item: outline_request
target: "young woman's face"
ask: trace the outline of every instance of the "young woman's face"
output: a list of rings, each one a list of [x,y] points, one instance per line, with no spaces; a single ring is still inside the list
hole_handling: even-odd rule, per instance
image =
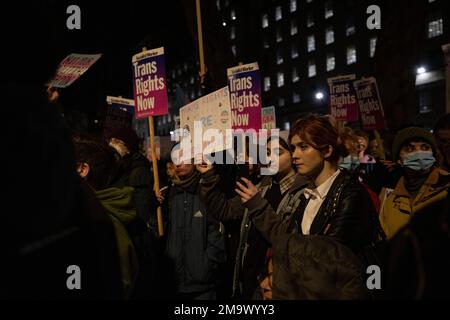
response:
[[[278,161],[278,173],[285,174],[286,174],[290,171],[292,163],[292,159],[290,151],[286,149],[280,144],[278,142],[278,147],[273,150],[272,149],[272,141],[269,141],[267,145],[267,155],[271,162],[275,162],[276,164]]]
[[[291,147],[293,162],[296,167],[297,173],[307,175],[323,164],[324,159],[322,154],[319,150],[315,149],[305,141],[302,140],[298,135],[294,135],[291,140]]]

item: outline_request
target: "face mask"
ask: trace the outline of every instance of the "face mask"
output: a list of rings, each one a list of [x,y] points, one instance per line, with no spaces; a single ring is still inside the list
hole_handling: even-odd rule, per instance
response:
[[[347,171],[352,171],[356,169],[360,164],[359,159],[355,157],[353,157],[349,155],[341,160],[341,161],[338,165],[339,168],[349,170]]]
[[[403,166],[404,166],[413,170],[418,171],[423,171],[427,170],[433,166],[436,160],[433,155],[432,152],[422,151],[416,151],[418,152],[413,152],[406,155],[403,160]]]

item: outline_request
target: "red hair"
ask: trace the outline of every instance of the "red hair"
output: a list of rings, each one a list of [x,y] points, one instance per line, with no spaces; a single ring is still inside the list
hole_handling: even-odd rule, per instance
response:
[[[331,146],[333,150],[329,160],[330,162],[337,163],[340,157],[344,157],[348,155],[348,152],[343,142],[336,120],[330,116],[324,116],[312,114],[298,120],[297,120],[289,136],[289,140],[290,142],[293,136],[297,135],[304,141],[315,149],[321,152],[326,152],[328,147]]]

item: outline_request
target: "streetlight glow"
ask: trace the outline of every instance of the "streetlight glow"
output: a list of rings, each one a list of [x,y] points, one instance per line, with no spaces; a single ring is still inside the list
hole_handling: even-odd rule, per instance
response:
[[[324,98],[324,94],[322,92],[318,92],[315,94],[315,98],[318,100],[322,100]]]
[[[426,68],[422,66],[417,69],[417,74],[422,74],[426,72],[427,72]]]

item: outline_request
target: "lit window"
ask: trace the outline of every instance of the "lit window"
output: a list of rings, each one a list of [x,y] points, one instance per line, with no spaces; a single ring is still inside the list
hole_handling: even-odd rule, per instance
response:
[[[297,67],[294,67],[292,70],[292,82],[294,83],[299,81],[299,76]]]
[[[279,65],[283,63],[284,61],[282,51],[280,48],[277,51],[277,64]]]
[[[355,46],[351,46],[347,48],[347,65],[350,65],[356,63],[357,59],[357,55],[356,48]]]
[[[419,113],[423,114],[425,113],[429,113],[432,111],[431,104],[431,100],[430,93],[426,91],[419,93]]]
[[[277,27],[276,34],[276,40],[277,42],[281,42],[283,39],[281,29],[280,27]]]
[[[216,5],[218,10],[220,11],[221,10],[220,1],[221,0],[216,0]]]
[[[327,19],[333,16],[333,10],[332,1],[327,1],[325,4],[325,19]]]
[[[430,21],[428,25],[428,38],[431,38],[439,36],[443,34],[443,19],[441,18],[433,21]]]
[[[279,107],[284,107],[285,105],[285,99],[281,97],[278,99],[278,103]]]
[[[295,12],[297,9],[297,0],[291,0],[290,3],[290,12]]]
[[[298,49],[296,44],[294,44],[296,43],[292,44],[291,51],[291,58],[294,59],[298,57]]]
[[[236,20],[236,16],[235,11],[233,8],[231,11],[231,20]]]
[[[281,87],[284,86],[284,73],[282,72],[278,72],[277,77],[277,87]]]
[[[377,38],[375,37],[370,39],[370,57],[373,58],[375,54],[376,50],[376,48]]]
[[[307,46],[308,52],[311,52],[315,50],[315,39],[314,35],[310,35],[312,36],[308,36],[307,42]]]
[[[335,58],[334,54],[328,54],[327,57],[326,65],[327,71],[331,71],[335,69]]]
[[[269,15],[265,14],[262,17],[262,28],[265,28],[269,26],[268,16]]]
[[[348,23],[346,29],[346,35],[347,37],[355,34],[355,25],[352,23]]]
[[[269,91],[271,86],[270,77],[265,77],[264,80],[264,90],[265,92]]]
[[[292,36],[298,33],[298,29],[296,20],[291,20],[291,26],[290,30],[291,30],[290,32]]]
[[[314,61],[310,61],[308,64],[308,75],[310,78],[316,76],[316,66]]]
[[[190,78],[190,84],[194,84],[194,78],[192,75]]]
[[[307,27],[311,27],[314,26],[314,20],[313,13],[311,12],[309,12],[307,18]]]
[[[234,56],[236,57],[237,55],[236,51],[236,47],[234,44],[231,48]]]
[[[230,38],[231,40],[235,39],[236,35],[235,37],[235,27],[233,27],[235,26],[231,27]]]
[[[265,49],[269,48],[269,43],[267,39],[268,38],[264,38],[263,42],[263,46]]]
[[[282,19],[282,11],[281,6],[277,6],[279,7],[276,7],[275,16],[275,20],[278,21]]]
[[[297,103],[301,102],[300,101],[300,94],[296,92],[293,92],[292,100],[294,104]]]
[[[331,27],[326,29],[326,37],[325,41],[327,45],[330,44],[334,43],[334,32],[333,27],[332,29]]]

